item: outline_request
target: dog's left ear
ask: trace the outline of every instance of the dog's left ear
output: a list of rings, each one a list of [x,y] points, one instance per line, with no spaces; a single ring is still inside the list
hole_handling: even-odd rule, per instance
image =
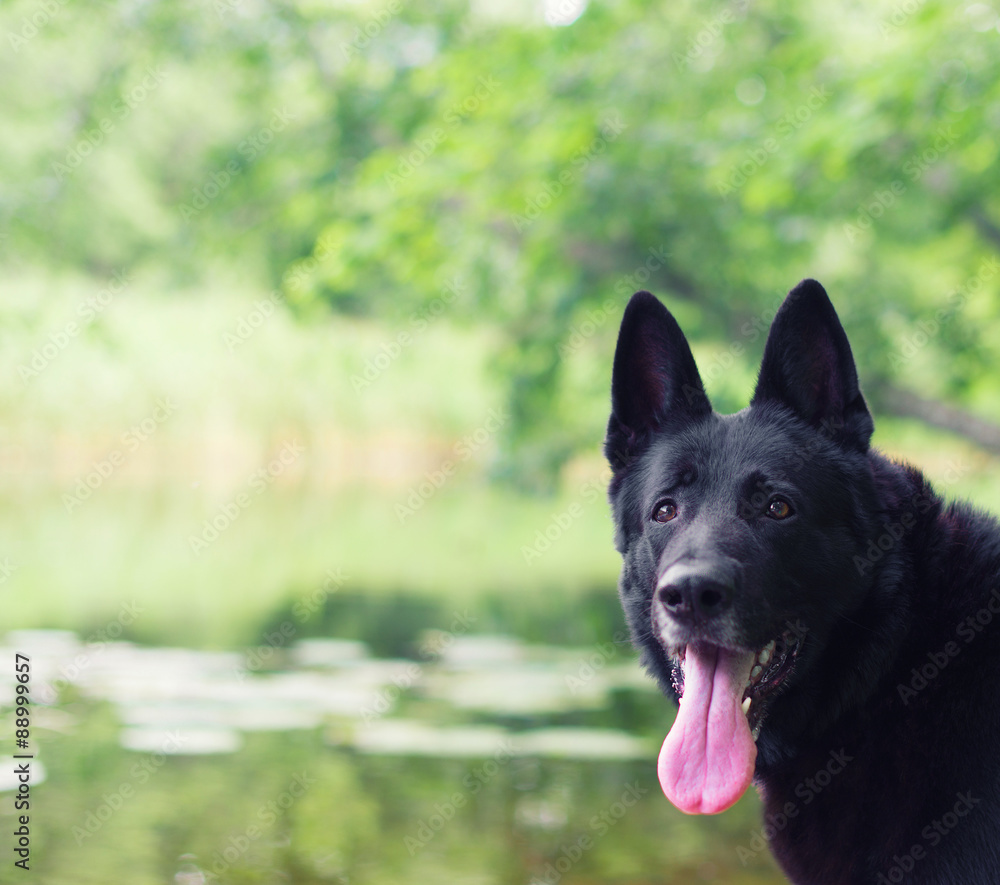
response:
[[[788,295],[776,315],[768,336],[752,405],[767,401],[777,401],[787,406],[803,420],[846,448],[867,452],[874,427],[872,418],[860,389],[854,360],[846,334],[823,287],[816,280],[807,279],[799,283]]]

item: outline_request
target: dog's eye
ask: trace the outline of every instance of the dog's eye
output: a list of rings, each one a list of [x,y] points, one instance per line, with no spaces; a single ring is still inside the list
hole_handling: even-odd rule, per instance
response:
[[[678,511],[676,505],[671,501],[663,501],[658,504],[654,510],[653,519],[658,522],[663,523],[670,521],[676,517]]]
[[[792,515],[792,509],[790,504],[783,498],[777,497],[771,500],[768,506],[767,515],[773,519],[778,520],[782,520]]]

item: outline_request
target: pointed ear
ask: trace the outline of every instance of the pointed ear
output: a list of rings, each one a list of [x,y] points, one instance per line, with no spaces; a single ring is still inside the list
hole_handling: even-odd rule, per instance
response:
[[[752,406],[768,401],[778,402],[788,407],[803,420],[843,446],[863,453],[867,451],[873,429],[873,421],[859,387],[855,363],[846,334],[823,287],[816,280],[807,279],[798,284],[788,295],[776,315],[769,332]]]
[[[620,470],[643,448],[653,430],[701,419],[712,412],[686,338],[671,313],[649,292],[641,291],[633,295],[626,308],[620,330],[614,359],[612,385],[612,410],[604,446],[606,455],[613,470]]]

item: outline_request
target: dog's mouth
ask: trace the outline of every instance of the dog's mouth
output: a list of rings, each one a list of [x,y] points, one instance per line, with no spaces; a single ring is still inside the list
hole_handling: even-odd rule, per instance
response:
[[[746,716],[754,742],[758,739],[767,710],[768,703],[780,690],[795,667],[800,649],[800,640],[790,629],[769,642],[755,654],[752,660],[741,700],[741,709]],[[672,680],[674,688],[680,698],[684,696],[684,667],[687,648],[685,645],[672,659],[673,665]]]
[[[658,776],[665,794],[680,809],[688,813],[717,813],[733,805],[748,788],[753,777],[757,753],[756,743],[770,703],[786,684],[799,656],[800,641],[788,631],[757,650],[734,650],[708,643],[690,641],[674,655],[674,685],[680,699],[678,714],[661,750],[658,762]]]

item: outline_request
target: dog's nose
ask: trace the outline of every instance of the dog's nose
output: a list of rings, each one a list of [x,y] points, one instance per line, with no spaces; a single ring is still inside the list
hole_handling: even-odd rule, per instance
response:
[[[732,582],[723,576],[687,564],[676,564],[667,570],[660,579],[657,586],[657,595],[667,612],[675,619],[681,621],[698,619],[704,621],[715,618],[727,611],[732,605],[735,588]]]

